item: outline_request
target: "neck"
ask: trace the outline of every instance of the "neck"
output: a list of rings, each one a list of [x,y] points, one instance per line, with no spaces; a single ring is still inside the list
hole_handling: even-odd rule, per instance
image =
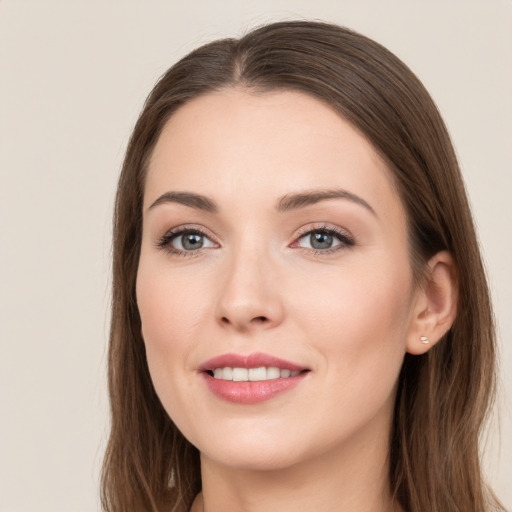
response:
[[[201,462],[203,489],[192,509],[193,512],[265,512],[269,510],[313,512],[388,512],[400,510],[394,504],[389,490],[388,469],[388,433],[381,430],[376,436],[361,435],[356,439],[352,438],[347,445],[335,447],[327,452],[289,467],[269,470],[242,469],[225,466],[202,455]]]

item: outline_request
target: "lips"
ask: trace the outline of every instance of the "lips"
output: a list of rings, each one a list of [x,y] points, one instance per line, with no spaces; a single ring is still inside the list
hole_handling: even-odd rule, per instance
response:
[[[311,370],[300,365],[263,353],[254,353],[249,355],[225,354],[209,360],[200,366],[199,370],[209,389],[216,396],[227,401],[244,404],[253,404],[268,400],[281,393],[292,389],[300,383]]]
[[[291,362],[263,353],[253,353],[248,355],[230,354],[226,354],[210,359],[199,367],[199,371],[212,371],[218,368],[230,367],[235,368],[246,368],[271,367],[275,367],[292,371],[298,371],[307,370],[307,368]]]

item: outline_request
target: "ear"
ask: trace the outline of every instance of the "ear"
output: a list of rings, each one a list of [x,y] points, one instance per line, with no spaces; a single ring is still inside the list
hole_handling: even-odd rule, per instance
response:
[[[457,271],[452,257],[448,251],[441,251],[429,260],[425,281],[422,287],[418,289],[410,326],[406,342],[406,349],[408,353],[417,355],[425,353],[445,335],[451,327],[456,317],[458,297],[458,290]]]

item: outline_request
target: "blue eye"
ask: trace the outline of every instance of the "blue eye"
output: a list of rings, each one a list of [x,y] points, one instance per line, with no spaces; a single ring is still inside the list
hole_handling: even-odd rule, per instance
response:
[[[338,240],[331,234],[323,232],[314,232],[305,237],[308,242],[309,242],[309,246],[314,249],[320,250],[325,249],[329,249],[340,244],[340,241]]]
[[[316,251],[330,252],[332,250],[342,249],[343,247],[352,246],[354,245],[354,241],[345,234],[334,229],[324,227],[326,228],[320,228],[308,231],[297,240],[296,245],[300,247],[312,249]]]
[[[191,253],[198,250],[206,248],[216,247],[216,244],[202,232],[196,229],[180,229],[182,230],[169,232],[163,236],[157,245],[158,247],[165,248],[171,252],[180,254],[187,253]]]
[[[176,236],[172,239],[171,244],[173,247],[179,250],[188,250],[186,251],[196,250],[205,247],[210,247],[214,244],[204,235],[199,233],[193,232],[186,232]]]

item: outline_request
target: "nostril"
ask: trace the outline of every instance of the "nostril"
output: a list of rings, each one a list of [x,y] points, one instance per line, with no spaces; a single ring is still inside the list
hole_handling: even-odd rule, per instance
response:
[[[247,328],[251,325],[255,326],[256,325],[261,325],[266,324],[270,321],[268,317],[263,315],[251,317],[242,318],[238,318],[234,317],[232,318],[228,316],[221,316],[220,322],[225,325],[231,325],[236,326],[243,329]]]

